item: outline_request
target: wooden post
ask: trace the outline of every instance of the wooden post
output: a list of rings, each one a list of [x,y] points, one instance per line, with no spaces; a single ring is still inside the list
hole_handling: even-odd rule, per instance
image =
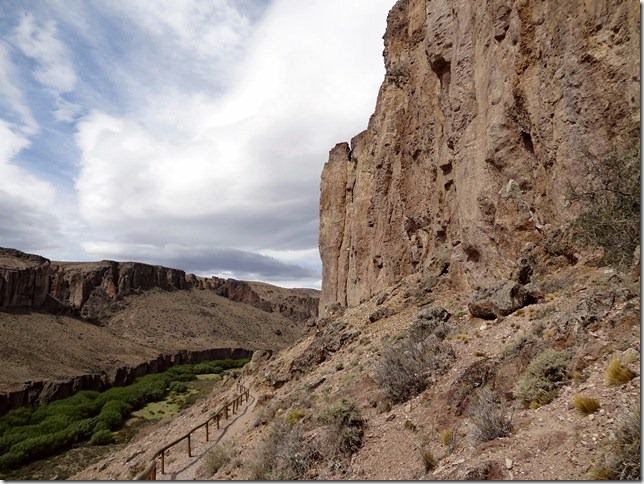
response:
[[[164,474],[165,474],[164,458],[165,450],[161,452],[161,473]]]
[[[206,421],[205,430],[206,428],[206,442],[210,441],[209,440],[209,421]]]
[[[226,406],[224,408],[224,419],[227,420],[228,418],[228,404],[226,404]]]
[[[191,457],[191,439],[190,434],[187,435],[188,447],[188,457]]]
[[[156,458],[155,461],[155,465],[153,466],[152,475],[152,480],[156,480]]]

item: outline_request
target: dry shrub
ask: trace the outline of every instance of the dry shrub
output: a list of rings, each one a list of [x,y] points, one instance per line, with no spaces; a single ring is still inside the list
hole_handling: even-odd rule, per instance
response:
[[[600,160],[588,159],[583,162],[586,175],[585,183],[578,184],[569,183],[567,197],[569,201],[582,203],[583,210],[572,225],[575,239],[583,244],[604,249],[603,259],[608,263],[619,267],[630,264],[636,247],[640,244],[640,158],[639,135],[635,135],[629,145],[623,148],[615,148]]]
[[[434,335],[420,339],[413,333],[396,342],[382,352],[382,360],[376,371],[376,378],[388,399],[395,403],[404,402],[424,391],[430,384],[430,378],[440,375],[445,373],[455,358],[454,352],[449,344],[442,342]]]
[[[453,427],[447,428],[442,430],[439,435],[439,439],[442,445],[444,445],[449,453],[452,453],[457,446],[459,434],[458,433],[458,425]]]
[[[207,451],[205,459],[206,467],[212,476],[227,463],[230,461],[234,451],[233,446],[229,443],[225,443],[216,445]]]
[[[630,480],[639,481],[641,477],[641,422],[640,407],[635,407],[618,419],[618,426],[615,432],[615,440],[609,443],[607,451],[600,455],[598,462],[591,470],[589,474],[590,479],[611,480]]]
[[[573,396],[573,403],[576,409],[580,414],[585,415],[589,415],[597,411],[600,406],[600,402],[596,398],[588,397],[578,394]]]
[[[533,358],[519,381],[515,386],[513,392],[515,396],[527,403],[535,401],[542,405],[549,403],[556,397],[559,387],[567,381],[566,371],[570,356],[567,351],[558,351],[551,348],[548,348]]]
[[[623,365],[619,359],[613,359],[607,368],[605,376],[606,381],[609,385],[616,386],[621,385],[626,383],[637,375],[631,370]]]
[[[437,460],[432,451],[428,448],[421,448],[420,451],[421,459],[423,463],[425,471],[428,472],[432,470],[436,467]]]
[[[349,400],[343,399],[328,407],[319,417],[320,422],[328,426],[328,435],[326,443],[327,448],[325,454],[327,457],[342,460],[348,458],[362,446],[364,434],[364,430],[366,423],[362,416],[360,411],[356,404]]]
[[[475,394],[473,400],[468,409],[468,415],[474,426],[474,432],[472,436],[476,442],[484,442],[509,435],[511,428],[511,418],[507,414],[506,406],[500,401],[499,395],[488,387],[482,387]]]
[[[280,418],[273,423],[255,459],[250,466],[253,479],[258,480],[293,480],[306,478],[311,467],[320,457],[315,445],[307,441],[300,426],[289,424]]]

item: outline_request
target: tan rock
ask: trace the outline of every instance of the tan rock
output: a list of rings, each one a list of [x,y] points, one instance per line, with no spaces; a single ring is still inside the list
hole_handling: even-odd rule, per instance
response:
[[[414,272],[441,272],[457,290],[489,286],[498,278],[509,279],[523,244],[540,241],[545,226],[556,227],[575,215],[564,199],[566,183],[580,179],[580,160],[602,156],[639,126],[639,4],[625,0],[608,3],[598,0],[562,2],[439,0],[400,0],[390,12],[385,40],[386,75],[366,131],[332,149],[322,174],[320,216],[320,249],[323,265],[322,312],[328,305],[354,306]]]

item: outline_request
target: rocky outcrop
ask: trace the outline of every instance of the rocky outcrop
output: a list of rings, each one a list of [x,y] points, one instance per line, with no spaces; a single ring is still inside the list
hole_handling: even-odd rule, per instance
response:
[[[252,350],[237,348],[217,348],[204,350],[183,350],[175,353],[161,355],[154,360],[142,363],[138,365],[115,368],[104,372],[81,375],[71,378],[54,381],[26,381],[23,389],[5,393],[0,393],[0,415],[14,408],[25,406],[42,405],[52,401],[68,397],[81,390],[88,390],[103,391],[114,386],[123,386],[133,383],[136,378],[149,374],[162,372],[176,364],[193,364],[211,360],[234,359],[250,358],[253,354]],[[270,349],[263,352],[270,354]]]
[[[52,262],[40,256],[29,254],[13,249],[0,248],[0,308],[24,307],[69,310],[79,313],[85,319],[96,320],[118,299],[141,290],[147,290],[156,287],[167,290],[178,290],[187,287],[185,271],[140,263],[107,261],[83,263]]]
[[[583,160],[595,160],[639,134],[639,5],[631,1],[579,0],[560,2],[457,0],[399,0],[389,13],[384,52],[386,75],[366,131],[332,149],[322,174],[320,209],[320,250],[323,266],[321,309],[333,304],[352,307],[416,271],[443,274],[457,290],[470,290],[490,286],[499,279],[510,279],[524,244],[539,241],[550,231],[576,215],[565,199],[566,184],[581,181]]]
[[[318,291],[310,289],[292,289],[286,290],[265,284],[242,281],[229,278],[225,279],[213,277],[204,281],[205,286],[214,290],[220,295],[233,301],[246,303],[264,311],[278,313],[293,321],[300,322],[317,318],[319,302]]]
[[[0,307],[19,307],[23,306],[34,307],[42,306],[46,301],[49,291],[50,261],[40,256],[29,254],[13,249],[0,249]]]

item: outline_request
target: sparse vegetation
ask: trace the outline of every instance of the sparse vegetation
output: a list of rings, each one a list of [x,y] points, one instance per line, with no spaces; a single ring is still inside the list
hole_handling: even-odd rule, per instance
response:
[[[234,452],[233,446],[229,443],[225,443],[216,445],[210,449],[208,451],[205,457],[205,462],[208,472],[212,475],[216,473],[220,469],[228,462],[229,462]]]
[[[273,423],[255,458],[250,465],[253,480],[285,480],[306,479],[312,464],[321,457],[315,446],[306,439],[300,425],[291,425],[281,419],[277,419]]]
[[[606,371],[605,375],[606,383],[612,386],[617,386],[622,385],[626,383],[636,376],[634,372],[627,367],[622,364],[621,360],[614,358],[609,364]]]
[[[641,416],[639,406],[623,414],[619,421],[615,434],[615,439],[607,444],[607,449],[599,456],[598,461],[589,473],[589,478],[597,480],[628,480],[639,481],[641,477]]]
[[[589,415],[597,411],[600,406],[600,402],[595,398],[585,396],[580,394],[573,395],[573,403],[576,409],[580,414],[585,415]]]
[[[471,403],[468,409],[468,414],[474,426],[474,432],[472,436],[475,441],[483,442],[506,436],[511,432],[511,419],[507,414],[505,406],[501,401],[497,393],[486,386],[477,390]]]
[[[444,445],[447,449],[448,453],[452,453],[456,447],[459,437],[458,427],[457,425],[444,429],[439,433],[439,439],[442,445]]]
[[[328,449],[327,456],[335,456],[341,458],[345,458],[349,457],[362,446],[364,434],[365,421],[362,417],[359,409],[355,403],[349,400],[344,399],[330,406],[320,415],[319,421],[329,426],[328,441],[327,439]]]
[[[631,262],[635,248],[640,242],[640,158],[639,137],[625,149],[614,149],[598,160],[587,158],[584,165],[586,178],[586,184],[568,184],[567,197],[570,202],[578,202],[583,204],[583,210],[572,225],[575,240],[589,246],[604,248],[603,260],[612,265],[623,266]]]
[[[559,388],[563,384],[567,381],[566,371],[569,359],[569,354],[565,351],[558,351],[551,348],[548,348],[533,358],[520,380],[514,388],[514,395],[528,404],[534,401],[544,406],[555,398]]]
[[[399,341],[394,343],[383,351],[382,360],[376,371],[376,378],[388,399],[395,403],[403,402],[425,390],[429,386],[430,377],[445,373],[455,358],[453,348],[433,334],[426,335],[423,331],[413,329]]]

